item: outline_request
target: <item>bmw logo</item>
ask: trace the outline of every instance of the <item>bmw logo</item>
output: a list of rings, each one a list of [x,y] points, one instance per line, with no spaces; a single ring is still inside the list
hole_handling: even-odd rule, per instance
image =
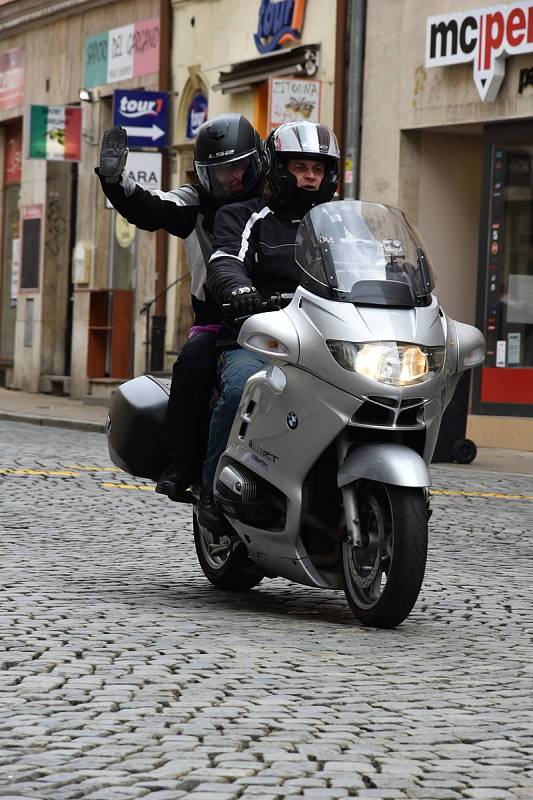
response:
[[[289,429],[293,430],[297,428],[298,424],[298,418],[295,412],[290,412],[287,417],[287,424],[289,428]]]

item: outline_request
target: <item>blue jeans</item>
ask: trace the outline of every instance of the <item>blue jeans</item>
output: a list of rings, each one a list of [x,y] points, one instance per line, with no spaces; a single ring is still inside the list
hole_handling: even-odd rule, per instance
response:
[[[223,351],[218,360],[217,371],[219,397],[211,418],[206,458],[203,469],[203,487],[207,494],[213,496],[213,483],[219,458],[226,448],[231,429],[241,398],[244,386],[248,378],[259,370],[266,362],[264,358],[243,348]]]

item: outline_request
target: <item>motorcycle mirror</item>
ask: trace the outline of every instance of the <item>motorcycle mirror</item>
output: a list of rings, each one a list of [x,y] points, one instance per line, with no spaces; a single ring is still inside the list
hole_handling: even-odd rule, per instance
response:
[[[481,332],[473,326],[459,322],[454,321],[456,329],[457,345],[458,352],[457,357],[457,372],[462,372],[482,364],[485,357],[485,340]]]

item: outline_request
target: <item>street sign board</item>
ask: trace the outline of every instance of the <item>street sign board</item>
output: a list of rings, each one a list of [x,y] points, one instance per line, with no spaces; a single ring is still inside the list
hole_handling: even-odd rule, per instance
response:
[[[128,144],[132,147],[163,147],[168,145],[168,93],[156,91],[126,90],[115,90],[113,94],[113,124],[124,128],[128,135]]]

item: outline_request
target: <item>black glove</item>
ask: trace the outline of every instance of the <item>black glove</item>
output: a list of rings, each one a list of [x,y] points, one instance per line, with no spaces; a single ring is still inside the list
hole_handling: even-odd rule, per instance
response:
[[[229,314],[235,318],[250,315],[262,309],[262,300],[261,296],[254,287],[246,286],[231,291]]]
[[[100,152],[99,174],[104,177],[107,183],[118,183],[125,166],[128,154],[127,141],[127,134],[125,129],[121,127],[115,127],[106,130],[103,136]]]

